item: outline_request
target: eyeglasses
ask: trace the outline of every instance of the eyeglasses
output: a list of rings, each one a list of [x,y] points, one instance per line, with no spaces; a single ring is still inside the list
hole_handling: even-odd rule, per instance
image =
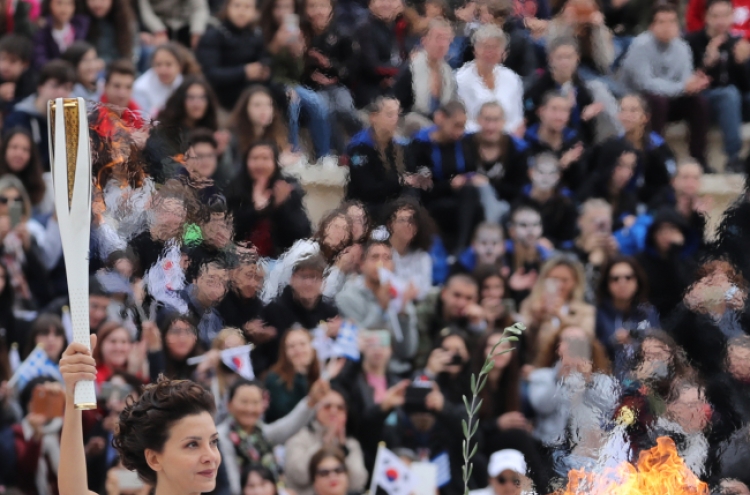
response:
[[[333,474],[339,475],[344,473],[347,471],[343,465],[340,465],[335,468],[329,469],[316,469],[316,477],[327,477]]]
[[[629,275],[612,275],[609,277],[609,281],[613,283],[616,283],[622,280],[627,281],[629,282],[634,280],[636,275],[632,274],[627,274]]]
[[[499,475],[496,479],[499,484],[503,485],[507,483],[511,483],[518,488],[521,484],[521,480],[518,478],[510,477],[512,478],[507,478],[502,475]]]
[[[339,411],[345,411],[345,406],[342,404],[324,403],[326,404],[321,404],[321,408],[325,410],[328,410],[335,409]]]
[[[8,204],[9,202],[20,203],[23,201],[21,197],[9,198],[5,196],[0,196],[0,204]]]

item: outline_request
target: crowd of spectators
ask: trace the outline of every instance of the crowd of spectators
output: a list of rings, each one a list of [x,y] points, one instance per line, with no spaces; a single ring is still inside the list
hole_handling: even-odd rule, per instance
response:
[[[702,176],[716,172],[707,160],[707,131],[715,124],[723,139],[726,171],[745,173],[741,128],[750,108],[750,10],[746,0],[691,0],[684,4],[635,0],[368,0],[42,0],[7,0],[0,23],[0,494],[55,495],[61,419],[33,404],[61,387],[58,363],[68,341],[67,279],[50,177],[47,101],[78,96],[88,101],[95,175],[89,274],[90,279],[89,326],[96,335],[98,409],[84,413],[89,488],[99,494],[148,494],[151,489],[122,468],[111,440],[126,400],[160,377],[196,380],[214,393],[222,458],[216,493],[223,495],[342,495],[366,492],[380,441],[410,463],[448,455],[440,495],[463,495],[461,426],[472,375],[493,359],[482,401],[470,488],[484,495],[519,494],[533,483],[537,493],[550,493],[570,469],[600,465],[602,455],[634,460],[660,436],[670,436],[690,469],[717,489],[749,494],[750,326],[747,296],[750,203],[744,198],[725,217],[716,242],[703,239],[710,200],[700,194]],[[287,171],[296,166],[324,171],[331,160],[348,172],[344,202],[314,220],[305,208],[305,182]],[[687,121],[690,158],[677,159],[663,135],[668,122]],[[351,327],[358,329],[358,358],[332,353],[330,344]],[[225,353],[249,343],[254,379]],[[517,321],[527,328],[516,344],[504,343],[490,356],[505,328]]]

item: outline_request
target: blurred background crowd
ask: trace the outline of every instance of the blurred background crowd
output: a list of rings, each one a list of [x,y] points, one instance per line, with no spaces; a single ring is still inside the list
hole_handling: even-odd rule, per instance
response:
[[[745,173],[742,127],[750,109],[750,4],[745,0],[644,1],[640,0],[248,0],[4,0],[0,26],[0,493],[54,495],[59,458],[59,359],[70,338],[67,282],[50,176],[47,101],[64,96],[88,101],[95,175],[89,275],[90,332],[98,334],[97,410],[84,413],[89,489],[102,494],[147,494],[150,489],[122,468],[110,441],[124,402],[160,376],[199,381],[215,394],[222,461],[216,492],[224,495],[342,495],[366,492],[381,440],[406,462],[440,460],[440,495],[461,495],[463,399],[505,327],[521,321],[527,328],[511,352],[495,356],[479,414],[478,448],[470,488],[484,495],[520,494],[531,482],[539,493],[550,493],[572,468],[597,466],[603,457],[634,459],[660,436],[670,436],[690,470],[723,493],[750,493],[750,334],[747,295],[750,206],[744,195],[725,213],[715,240],[704,237],[711,198],[700,194],[706,174]],[[344,198],[331,198],[322,215],[307,209],[305,179],[290,170],[345,176]],[[669,123],[686,122],[685,153],[676,153],[663,134]],[[720,159],[709,159],[709,137],[719,129]]]

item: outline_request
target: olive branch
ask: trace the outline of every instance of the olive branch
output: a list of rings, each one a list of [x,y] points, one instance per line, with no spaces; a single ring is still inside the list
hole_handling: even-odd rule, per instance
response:
[[[471,460],[477,452],[478,443],[471,448],[471,440],[478,430],[479,421],[476,416],[481,407],[483,400],[479,399],[479,395],[485,386],[488,376],[494,365],[494,356],[512,352],[514,348],[509,349],[495,353],[496,348],[502,343],[518,341],[518,336],[526,329],[522,323],[516,323],[504,329],[501,340],[494,345],[487,357],[479,373],[471,375],[471,390],[472,396],[470,404],[466,395],[462,396],[466,409],[468,419],[462,419],[462,425],[464,437],[463,444],[463,458],[464,464],[462,468],[464,487],[464,495],[468,495],[469,491],[468,484],[473,471],[473,464]]]

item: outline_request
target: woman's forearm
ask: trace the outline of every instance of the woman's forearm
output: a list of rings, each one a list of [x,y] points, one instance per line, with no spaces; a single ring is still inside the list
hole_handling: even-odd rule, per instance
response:
[[[82,414],[80,410],[76,410],[74,405],[69,399],[66,404],[60,443],[60,450],[63,455],[60,456],[58,475],[58,485],[60,495],[80,495],[89,493],[87,482],[86,460],[83,441]]]

